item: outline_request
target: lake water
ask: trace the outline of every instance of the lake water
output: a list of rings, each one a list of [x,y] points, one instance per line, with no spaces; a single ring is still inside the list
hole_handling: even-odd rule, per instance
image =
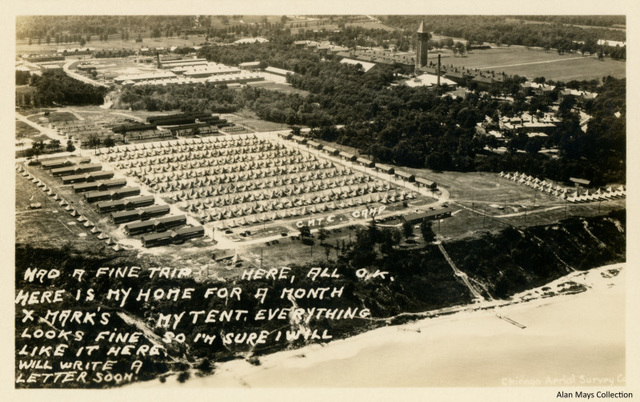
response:
[[[202,378],[193,376],[183,385],[171,378],[161,385],[157,381],[135,384],[127,388],[168,387],[353,387],[548,387],[569,386],[573,389],[588,386],[624,386],[625,368],[625,322],[624,269],[616,276],[609,278],[603,277],[606,267],[592,270],[574,281],[590,286],[586,292],[542,299],[502,307],[499,313],[527,327],[523,329],[497,317],[494,309],[458,313],[399,326],[381,328],[347,339],[332,342],[324,346],[315,345],[299,350],[282,352],[260,358],[261,366],[253,366],[244,361],[234,361],[217,365],[214,375]]]

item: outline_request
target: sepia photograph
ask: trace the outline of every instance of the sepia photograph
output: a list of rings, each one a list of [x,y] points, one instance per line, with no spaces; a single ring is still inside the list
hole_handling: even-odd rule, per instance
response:
[[[133,395],[230,390],[314,389],[412,391],[414,396],[453,389],[480,389],[458,400],[483,400],[484,391],[505,391],[511,401],[531,388],[545,400],[582,399],[633,399],[640,394],[630,379],[630,321],[638,317],[626,304],[634,289],[627,275],[627,100],[627,28],[634,20],[624,13],[494,12],[431,12],[427,6],[403,12],[319,12],[301,6],[272,12],[219,12],[207,6],[190,15],[175,9],[125,13],[60,11],[18,13],[12,17],[14,119],[12,144],[6,143],[13,171],[4,171],[5,182],[14,184],[12,249],[13,327],[5,335],[13,350],[13,391],[26,398],[36,390],[103,390],[90,397],[111,400],[111,391]]]

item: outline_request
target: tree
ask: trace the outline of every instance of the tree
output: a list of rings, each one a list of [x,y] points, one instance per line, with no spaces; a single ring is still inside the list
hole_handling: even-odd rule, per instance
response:
[[[42,152],[44,148],[44,143],[41,139],[40,141],[34,141],[32,145],[32,147],[30,151],[30,154],[36,157],[37,160],[37,158]]]
[[[303,238],[310,237],[311,233],[310,228],[309,226],[305,224],[299,228],[301,238]]]
[[[526,153],[527,152],[531,154],[535,154],[539,152],[542,148],[542,140],[536,137],[532,137],[534,138],[529,138],[525,146]]]
[[[30,72],[28,71],[20,71],[16,70],[16,85],[25,85],[29,84],[31,76]]]
[[[67,142],[66,152],[73,152],[75,149],[75,147],[72,140],[70,138]]]
[[[115,140],[110,136],[108,136],[104,141],[104,146],[108,147],[112,147],[115,146]]]
[[[318,239],[320,240],[320,244],[322,245],[324,240],[328,238],[329,233],[327,229],[323,228],[320,228],[318,234]]]
[[[464,44],[460,42],[456,42],[454,49],[454,55],[457,48],[457,51],[460,55],[462,57],[466,51],[466,48]]]
[[[89,137],[88,142],[88,146],[95,149],[100,146],[101,141],[99,137],[94,134],[91,134]]]
[[[86,42],[85,38],[81,38],[79,42],[81,47],[85,47],[83,46],[87,43]]]
[[[331,253],[331,248],[327,245],[325,245],[324,247],[325,251],[325,255],[328,262],[329,261],[330,251]]]
[[[407,239],[413,236],[413,225],[411,222],[407,221],[405,221],[402,225],[403,234],[406,239]]]
[[[53,149],[57,149],[60,148],[61,144],[60,140],[54,139],[50,141],[49,147]]]
[[[420,227],[420,229],[425,242],[430,243],[434,241],[436,237],[435,233],[432,228],[432,221],[425,219],[421,222]]]

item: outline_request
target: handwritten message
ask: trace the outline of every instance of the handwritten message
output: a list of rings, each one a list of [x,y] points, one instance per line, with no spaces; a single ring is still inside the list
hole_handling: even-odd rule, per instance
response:
[[[392,281],[387,272],[369,272],[366,268],[341,272],[338,268],[308,267],[284,267],[267,269],[247,268],[225,281],[212,282],[204,279],[200,268],[182,268],[125,266],[114,267],[77,268],[70,271],[30,267],[18,273],[15,301],[16,311],[16,386],[75,388],[106,387],[152,379],[169,372],[205,365],[221,360],[254,357],[289,347],[301,346],[313,342],[327,342],[344,334],[349,326],[341,323],[356,320],[372,320],[372,313],[353,293],[353,281]]]

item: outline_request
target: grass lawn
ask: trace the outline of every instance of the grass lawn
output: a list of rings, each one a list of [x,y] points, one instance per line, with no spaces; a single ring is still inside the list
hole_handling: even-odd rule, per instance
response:
[[[352,23],[346,23],[345,26],[350,27],[361,27],[365,29],[379,29],[392,32],[397,30],[396,28],[390,27],[382,23],[370,22],[354,22]]]
[[[221,114],[221,118],[223,118],[238,124],[245,126],[258,132],[282,130],[289,127],[285,124],[270,122],[259,119],[253,112],[246,110],[239,111],[232,114]]]
[[[308,96],[310,92],[304,90],[298,89],[286,84],[278,83],[272,83],[259,85],[255,86],[262,89],[273,90],[288,94],[297,94],[303,97]]]
[[[107,249],[106,243],[100,241],[84,227],[51,197],[47,196],[43,190],[30,180],[26,179],[20,174],[16,174],[16,203],[15,220],[16,228],[15,239],[16,243],[24,243],[36,246],[62,247],[68,245],[79,250],[96,250]],[[31,203],[42,203],[42,209],[29,209]]]
[[[73,121],[78,120],[76,116],[73,113],[61,111],[59,112],[52,112],[47,116],[46,116],[49,121],[49,122],[53,123],[54,122],[69,121]]]
[[[604,76],[610,75],[617,78],[622,78],[626,76],[626,62],[607,59],[601,61],[594,57],[583,56],[579,53],[564,54],[560,55],[553,51],[546,52],[538,49],[529,49],[519,46],[504,47],[484,50],[474,50],[463,57],[455,56],[447,52],[443,52],[442,65],[492,71],[499,73],[504,72],[510,75],[516,74],[531,79],[542,76],[548,79],[564,81],[600,79]],[[437,56],[434,51],[430,56],[430,60],[437,61]]]
[[[23,122],[16,120],[16,138],[32,138],[40,134],[40,132],[36,129]]]

